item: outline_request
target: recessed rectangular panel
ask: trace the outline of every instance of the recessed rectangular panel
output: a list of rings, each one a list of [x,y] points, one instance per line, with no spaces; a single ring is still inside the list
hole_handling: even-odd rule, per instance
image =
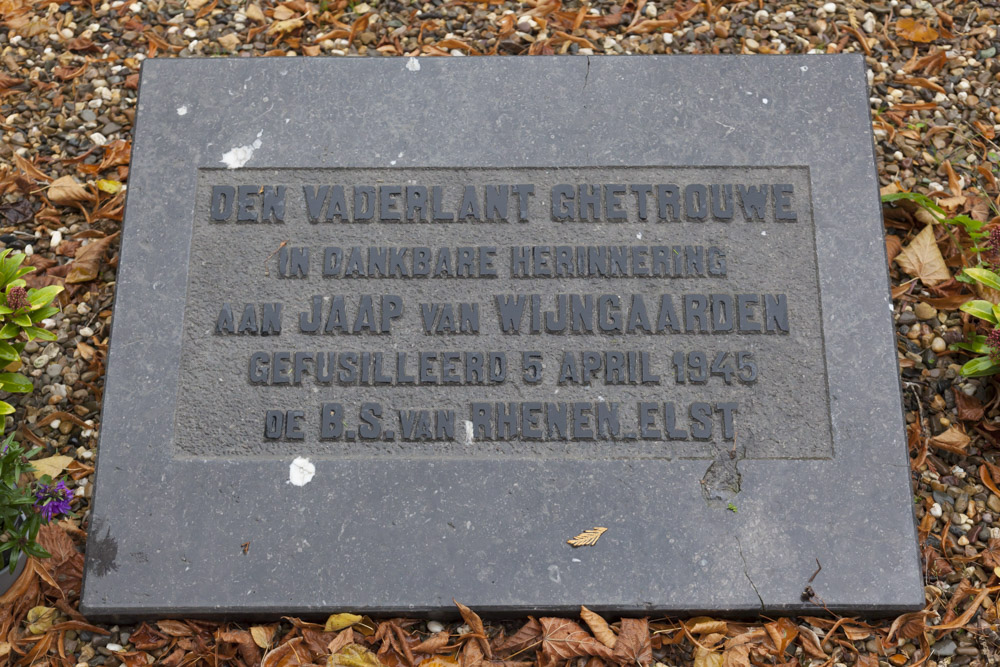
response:
[[[808,171],[804,168],[617,168],[565,169],[201,170],[195,209],[175,441],[179,456],[281,457],[293,451],[318,457],[401,457],[652,458],[703,457],[739,446],[751,458],[818,458],[832,455]]]

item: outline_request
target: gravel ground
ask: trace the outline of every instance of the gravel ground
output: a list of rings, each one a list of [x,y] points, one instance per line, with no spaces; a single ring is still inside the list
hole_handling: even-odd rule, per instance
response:
[[[1000,6],[995,2],[776,3],[771,0],[731,3],[602,2],[430,2],[295,0],[279,4],[219,0],[31,3],[26,0],[0,0],[0,245],[30,253],[37,284],[66,284],[68,300],[52,324],[60,342],[25,347],[25,370],[35,378],[35,393],[22,397],[7,427],[46,447],[42,457],[58,456],[75,489],[77,517],[60,525],[75,546],[57,558],[61,567],[78,570],[87,521],[117,257],[115,233],[119,229],[140,63],[147,57],[229,56],[345,56],[600,54],[759,54],[864,52],[868,66],[882,192],[913,191],[934,195],[951,210],[986,222],[998,215],[997,173],[1000,151],[994,138],[1000,121]],[[901,369],[914,462],[915,505],[925,559],[929,626],[962,618],[961,629],[926,633],[932,652],[926,656],[916,635],[892,647],[886,640],[887,624],[874,623],[870,634],[845,643],[822,639],[830,628],[800,621],[817,633],[833,664],[999,665],[996,597],[979,600],[968,619],[962,615],[981,587],[997,585],[1000,568],[1000,500],[999,483],[1000,395],[993,379],[964,379],[956,372],[965,358],[947,348],[972,330],[970,318],[957,311],[961,286],[953,281],[931,288],[913,281],[892,264]],[[43,585],[34,601],[57,609],[49,621],[77,620],[77,627],[61,630],[62,656],[54,642],[45,658],[30,622],[19,607],[0,629],[0,663],[84,665],[177,664],[178,635],[159,629],[171,641],[158,646],[149,628],[106,627],[107,635],[83,628],[75,608],[79,579],[70,571],[64,597]],[[926,214],[906,205],[886,211],[890,255],[927,223]],[[654,659],[677,665],[693,660],[690,646],[658,648]],[[951,270],[961,265],[961,249],[941,233],[939,243]],[[824,663],[797,647],[801,664]],[[958,428],[968,438],[949,439],[949,430]]]

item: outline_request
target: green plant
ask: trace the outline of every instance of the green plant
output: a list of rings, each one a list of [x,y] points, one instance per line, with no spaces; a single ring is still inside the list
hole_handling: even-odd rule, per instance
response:
[[[1000,230],[993,228],[987,231],[985,223],[964,215],[950,216],[928,196],[912,192],[901,192],[882,196],[883,204],[903,200],[912,202],[927,211],[948,233],[956,247],[961,247],[951,230],[954,226],[961,226],[974,244],[967,249],[976,255],[977,267],[964,268],[955,279],[970,284],[980,284],[991,289],[1000,291],[1000,276],[986,266],[1000,264]],[[960,306],[960,310],[979,318],[993,327],[988,335],[974,334],[963,341],[950,345],[950,349],[965,351],[977,355],[961,367],[961,375],[968,377],[978,377],[992,375],[1000,371],[1000,306],[983,299],[971,299]]]
[[[733,513],[737,513],[738,512],[738,508],[737,507],[734,503],[730,502],[727,505],[727,509]]]
[[[21,553],[41,558],[51,555],[36,542],[40,527],[55,517],[70,514],[71,492],[62,481],[54,484],[47,474],[36,482],[25,482],[25,478],[29,479],[32,468],[28,460],[39,452],[39,447],[26,452],[19,443],[14,442],[12,433],[0,445],[0,561],[13,573]]]
[[[972,299],[961,305],[959,309],[982,320],[993,327],[988,335],[977,334],[966,337],[965,341],[951,344],[951,349],[965,351],[978,355],[962,366],[961,373],[967,377],[978,377],[992,375],[1000,372],[1000,327],[1000,306],[984,299]],[[1000,275],[991,270],[981,267],[963,269],[962,275],[970,281],[976,282],[994,290],[1000,290]]]
[[[62,286],[49,286],[38,289],[27,289],[23,276],[36,269],[22,266],[26,256],[22,253],[12,254],[9,248],[0,252],[0,291],[3,295],[3,302],[0,306],[0,363],[6,372],[0,372],[0,391],[11,393],[29,393],[33,387],[31,380],[26,376],[6,369],[20,364],[20,355],[26,342],[36,338],[48,341],[56,341],[58,336],[39,325],[42,321],[58,312],[58,308],[50,304],[62,290]],[[0,435],[4,429],[3,417],[14,412],[14,407],[5,401],[0,400]]]
[[[912,192],[900,192],[891,194],[883,195],[881,199],[883,203],[890,203],[902,200],[913,202],[930,213],[937,223],[942,224],[958,247],[957,241],[954,237],[951,230],[952,226],[961,226],[975,244],[970,250],[981,254],[985,249],[977,244],[988,235],[983,230],[986,223],[978,221],[965,214],[949,217],[946,211],[935,203],[933,199],[923,194]]]

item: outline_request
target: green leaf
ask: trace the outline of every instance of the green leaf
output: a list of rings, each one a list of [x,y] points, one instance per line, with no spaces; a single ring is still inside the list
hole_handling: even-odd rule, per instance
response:
[[[13,345],[4,341],[0,341],[0,360],[11,362],[12,361],[17,361],[20,357],[18,352]]]
[[[15,337],[20,333],[21,330],[22,329],[15,324],[8,322],[0,329],[0,339],[7,339]]]
[[[28,393],[32,391],[33,387],[32,381],[26,376],[16,373],[0,373],[0,384],[3,390],[12,393]]]
[[[981,268],[965,268],[962,273],[971,277],[982,284],[993,289],[1000,290],[1000,276],[989,270]]]
[[[979,377],[996,374],[1000,371],[1000,364],[996,364],[989,356],[982,356],[971,360],[962,366],[961,371],[962,375],[968,377]]]
[[[939,214],[943,217],[946,216],[946,212],[930,198],[922,194],[911,192],[901,192],[882,196],[882,202],[889,203],[900,200],[905,200],[912,201],[923,207]]]
[[[26,258],[25,253],[18,253],[8,257],[4,257],[0,263],[0,283],[5,286],[15,278],[19,267]]]
[[[30,327],[32,324],[30,317],[26,314],[22,313],[23,314],[16,315],[12,318],[13,322],[18,325],[24,327]]]
[[[32,323],[36,323],[59,312],[59,309],[53,306],[44,306],[36,310],[34,310],[29,313]]]
[[[975,354],[988,354],[991,352],[990,347],[983,342],[969,341],[951,344],[948,349],[957,350],[961,350],[971,352]]]
[[[43,340],[50,341],[56,341],[58,338],[56,334],[48,330],[41,328],[32,326],[28,326],[23,329],[29,337],[29,340],[36,337]]]
[[[64,288],[58,285],[51,285],[38,289],[32,289],[28,291],[28,300],[34,310],[50,303]]]
[[[995,313],[993,304],[985,300],[971,300],[961,305],[960,310],[991,323],[995,325],[999,322]]]
[[[15,413],[15,408],[8,403],[4,401],[0,401],[0,415],[6,415]]]
[[[978,221],[966,215],[959,215],[945,221],[948,222],[961,224],[970,235],[979,232],[985,224],[984,222]]]

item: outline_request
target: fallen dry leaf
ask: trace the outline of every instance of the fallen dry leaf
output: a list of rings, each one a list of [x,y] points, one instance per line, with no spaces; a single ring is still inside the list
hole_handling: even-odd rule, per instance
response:
[[[53,624],[56,618],[57,612],[55,608],[43,606],[37,606],[29,610],[27,616],[28,630],[31,634],[40,635],[46,632]]]
[[[929,440],[930,444],[941,449],[955,453],[963,454],[967,446],[972,439],[956,426],[952,426],[945,431],[933,437]]]
[[[692,634],[697,635],[718,633],[723,634],[727,633],[728,625],[726,621],[718,620],[707,617],[696,617],[685,621],[688,631]]]
[[[93,201],[93,196],[84,185],[77,183],[72,177],[67,175],[53,181],[48,187],[46,191],[46,195],[50,202],[57,205],[69,205]]]
[[[276,630],[278,626],[275,624],[270,625],[265,625],[251,626],[250,631],[251,637],[256,645],[263,649],[269,648]]]
[[[525,650],[529,647],[539,643],[543,633],[543,628],[537,619],[530,616],[528,622],[515,633],[497,646],[496,651],[500,654],[506,657]]]
[[[471,628],[484,656],[488,659],[492,659],[492,650],[489,644],[484,626],[482,621],[478,615],[466,606],[453,600],[454,604],[457,606],[464,621]]]
[[[951,275],[942,256],[934,236],[934,229],[932,225],[927,225],[899,254],[896,258],[897,265],[908,274],[919,279],[927,286],[933,286],[951,279]]]
[[[413,653],[418,653],[432,654],[436,653],[448,645],[450,640],[448,631],[441,631],[432,635],[412,648]]]
[[[909,17],[899,19],[896,24],[895,28],[897,35],[905,39],[916,42],[925,43],[931,42],[938,38],[939,34],[936,30],[928,26],[922,22]]]
[[[591,546],[595,545],[599,539],[608,529],[605,527],[595,527],[585,531],[568,540],[567,543],[574,547]]]
[[[614,649],[617,641],[617,638],[606,621],[599,615],[586,608],[585,606],[581,606],[580,616],[591,630],[596,639],[609,648]]]
[[[339,651],[328,657],[326,665],[329,667],[382,667],[376,655],[364,647],[353,643],[344,647]]]
[[[886,247],[888,258],[890,264],[898,255],[902,249],[902,245],[898,236],[892,235],[886,235]]]
[[[56,455],[31,461],[34,471],[35,478],[39,479],[45,475],[49,475],[53,479],[57,478],[73,460],[72,456]]]
[[[622,618],[620,622],[620,631],[613,655],[616,661],[623,665],[637,665],[645,667],[652,662],[652,652],[648,621],[647,619]]]
[[[328,617],[324,627],[324,631],[329,632],[336,632],[348,627],[352,626],[362,620],[362,616],[349,613],[338,613]]]
[[[94,240],[89,244],[78,249],[66,275],[65,282],[71,284],[88,282],[97,278],[103,265],[104,256],[114,240],[120,232],[116,233],[103,238]]]
[[[539,619],[543,630],[541,653],[543,660],[550,662],[585,656],[596,656],[609,661],[612,657],[612,650],[598,641],[576,623],[568,619],[547,617]]]

